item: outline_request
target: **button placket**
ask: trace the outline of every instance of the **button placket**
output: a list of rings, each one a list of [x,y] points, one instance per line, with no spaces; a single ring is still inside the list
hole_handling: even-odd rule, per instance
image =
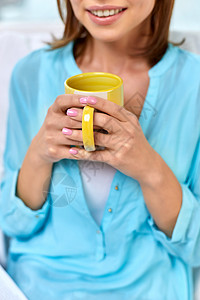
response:
[[[99,261],[103,259],[104,259],[105,255],[105,250],[104,241],[103,232],[100,230],[96,230],[96,244],[97,242],[96,250],[96,254],[95,256],[97,261]]]
[[[98,229],[97,231],[96,229],[96,238],[97,242],[96,253],[96,260],[99,261],[103,260],[104,259],[106,255],[105,242],[105,238],[104,233],[103,231]],[[107,202],[107,206],[106,208],[107,214],[105,214],[103,222],[103,227],[105,231],[105,229],[112,217],[113,209],[113,207],[109,207],[108,205],[109,205]],[[115,197],[116,200],[121,195],[118,193],[119,189],[119,185],[114,185],[114,182],[113,185],[111,188],[112,189],[110,192],[109,197],[114,197],[112,196],[113,192],[113,186],[114,188],[114,194],[117,193],[117,194]],[[115,201],[114,203],[113,201],[113,206],[115,207],[117,201]]]
[[[77,160],[74,160],[74,168],[70,168],[72,174],[77,180],[77,191],[78,195],[77,196],[80,201],[81,202],[77,201],[78,207],[76,207],[80,209],[80,205],[81,203],[81,208],[85,215],[94,227],[94,234],[96,237],[96,244],[94,256],[97,261],[104,259],[106,255],[105,242],[105,237],[106,231],[113,217],[115,209],[117,205],[120,195],[119,191],[121,189],[125,181],[126,177],[117,169],[111,184],[110,190],[104,211],[100,227],[97,225],[89,210],[85,197],[81,175],[78,162]],[[119,182],[120,184],[120,189],[119,188]]]
[[[115,209],[117,206],[118,201],[120,197],[121,191],[122,188],[126,179],[123,174],[119,171],[118,170],[116,175],[117,176],[115,176],[111,186],[109,195],[108,200],[106,203],[105,212],[105,213],[102,220],[101,227],[105,233],[114,215],[115,211]]]

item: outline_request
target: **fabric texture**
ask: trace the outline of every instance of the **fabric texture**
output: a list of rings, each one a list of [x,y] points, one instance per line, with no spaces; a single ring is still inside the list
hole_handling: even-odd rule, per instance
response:
[[[98,161],[94,161],[80,160],[78,163],[81,171],[81,175],[83,184],[83,188],[86,201],[90,212],[96,223],[100,226],[105,208],[106,202],[108,198],[111,185],[116,169],[110,165],[106,163]]]
[[[18,173],[29,145],[44,121],[48,108],[55,100],[57,96],[64,93],[64,80],[71,76],[81,73],[73,56],[73,41],[65,47],[46,53],[47,47],[35,51],[19,61],[13,70],[10,88],[10,107],[8,116],[6,146],[4,156],[4,176],[1,184],[0,207],[0,225],[6,234],[12,237],[10,245],[7,271],[29,299],[80,299],[167,300],[192,300],[193,289],[192,280],[192,267],[200,266],[200,202],[200,123],[199,119],[200,103],[200,60],[199,56],[180,49],[169,44],[168,50],[159,63],[149,70],[150,84],[139,121],[146,138],[154,149],[158,152],[175,174],[181,185],[183,194],[182,205],[171,239],[158,229],[146,207],[139,183],[134,179],[116,170],[111,183],[100,226],[96,223],[89,210],[84,192],[84,183],[81,178],[81,169],[77,160],[64,159],[54,164],[47,200],[40,210],[32,211],[16,195],[16,184]]]

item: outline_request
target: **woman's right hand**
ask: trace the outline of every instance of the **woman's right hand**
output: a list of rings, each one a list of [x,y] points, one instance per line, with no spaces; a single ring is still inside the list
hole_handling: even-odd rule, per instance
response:
[[[51,164],[65,158],[71,158],[69,151],[71,145],[76,145],[83,146],[83,142],[70,139],[70,135],[63,134],[63,128],[73,129],[80,130],[82,136],[82,121],[73,120],[72,118],[68,117],[66,113],[67,109],[71,108],[75,108],[78,113],[82,115],[83,106],[77,101],[81,96],[71,94],[69,95],[59,95],[54,102],[49,108],[46,116],[42,126],[37,134],[32,141],[31,145],[29,149],[34,157],[41,163],[47,164]],[[94,129],[99,129],[100,127],[94,125]],[[74,103],[77,103],[77,107],[74,107]]]
[[[65,158],[70,155],[69,153],[70,145],[83,145],[83,143],[78,141],[72,141],[69,136],[62,133],[63,128],[74,128],[82,130],[82,123],[76,120],[69,118],[66,113],[67,109],[70,108],[70,102],[72,102],[73,96],[78,97],[75,95],[61,95],[56,98],[53,104],[49,107],[44,121],[40,129],[37,134],[32,141],[30,149],[35,158],[41,162],[49,164],[53,163]],[[68,107],[64,106],[63,103],[69,103]]]

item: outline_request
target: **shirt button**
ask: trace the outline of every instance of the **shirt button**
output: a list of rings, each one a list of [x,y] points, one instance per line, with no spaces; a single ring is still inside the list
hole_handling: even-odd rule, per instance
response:
[[[35,218],[39,218],[39,215],[36,215]]]
[[[99,230],[97,230],[96,233],[99,234],[102,232]]]
[[[112,212],[112,208],[109,208],[108,211],[109,212],[111,213]]]
[[[118,190],[118,185],[116,185],[115,188],[115,190]]]

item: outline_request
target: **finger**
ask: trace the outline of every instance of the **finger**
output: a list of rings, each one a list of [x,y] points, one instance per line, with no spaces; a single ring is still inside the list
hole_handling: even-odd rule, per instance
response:
[[[67,138],[69,137],[65,134],[62,133],[64,132],[59,132],[59,134],[57,136],[57,143],[61,145],[79,145],[83,146],[83,141],[81,140],[76,140],[72,138]]]
[[[67,144],[71,144],[73,142],[79,142],[78,145],[83,145],[83,143],[82,130],[73,130],[64,127],[62,130],[62,134],[67,141]],[[106,147],[113,149],[113,145],[112,140],[113,135],[109,134],[106,134],[94,131],[94,141],[95,145]]]
[[[67,151],[70,155],[70,158],[80,160],[98,161],[107,163],[111,165],[114,165],[113,155],[111,151],[108,149],[103,150],[99,151],[87,151],[84,149],[77,148],[75,147],[71,147],[71,149]],[[69,152],[75,152],[73,151],[74,149],[76,153],[74,154]]]
[[[56,120],[54,119],[49,119],[48,124],[49,128],[53,128],[62,129],[63,127],[79,129],[82,129],[82,113],[83,109],[79,109],[76,108],[77,111],[78,109],[77,115],[76,117],[71,117],[67,115],[64,113],[62,113],[62,117],[60,114],[57,114]],[[93,128],[96,129],[100,129],[100,126],[94,125]],[[75,110],[74,107],[73,109]]]
[[[83,109],[81,109],[73,108],[74,111],[77,110],[77,116],[69,116],[67,115],[62,117],[62,125],[61,127],[59,126],[61,128],[65,127],[70,128],[82,128],[82,121]],[[93,121],[93,128],[95,129],[99,129],[102,127],[97,125],[95,125]]]
[[[93,116],[93,128],[95,129],[99,129],[103,128],[105,130],[110,133],[115,132],[117,129],[117,124],[115,124],[119,121],[106,114],[99,111],[100,110],[95,110]],[[69,109],[66,112],[69,117],[69,119],[74,120],[81,122],[82,122],[83,109],[73,108]],[[76,111],[78,115],[74,116],[70,116],[70,112],[72,111]],[[115,123],[113,123],[113,120],[115,120]],[[69,112],[69,116],[68,114]],[[68,126],[70,126],[71,124]]]
[[[68,115],[63,115],[62,119],[61,117],[61,122],[60,122],[59,127],[61,130],[64,126],[65,127],[73,129],[82,129],[82,122],[81,120],[73,119],[72,118],[67,116]]]
[[[64,138],[70,141],[78,141],[82,143],[83,146],[82,130],[80,129],[81,130],[72,129],[64,127],[65,128],[62,128],[61,132]]]
[[[84,95],[70,94],[62,94],[64,95],[59,95],[56,99],[51,107],[53,111],[53,112],[57,113],[61,113],[66,112],[66,110],[72,107],[80,107],[80,108],[85,106],[86,104],[80,102],[79,99],[83,97],[84,97]]]
[[[75,147],[68,146],[64,145],[59,145],[58,149],[57,147],[57,152],[56,154],[59,160],[64,159],[75,159],[74,154],[73,156],[70,152],[69,153],[70,149],[75,149],[76,151],[76,153],[79,149],[82,150],[82,149]]]
[[[132,119],[137,119],[137,116],[134,114],[130,112],[123,107],[113,102],[106,99],[101,98],[97,96],[93,97],[92,96],[88,96],[88,97],[85,96],[80,100],[81,102],[84,97],[85,101],[85,105],[88,105],[95,108],[96,109],[105,113],[112,116],[122,122],[124,122],[131,118]]]
[[[76,120],[73,119],[69,117],[65,114],[63,114],[63,116],[58,115],[56,118],[49,118],[47,122],[46,120],[46,126],[50,129],[55,129],[62,130],[63,127],[78,129],[82,129],[82,121]],[[100,129],[100,127],[94,125],[94,129]]]
[[[70,118],[64,114],[61,116],[62,115],[57,115],[56,118],[49,118],[46,122],[46,126],[51,130],[57,129],[58,130],[62,130],[63,127],[73,128],[80,129],[82,128],[82,123],[80,121],[74,120]]]
[[[48,136],[48,144],[52,146],[65,145],[65,146],[69,145],[67,146],[74,145],[83,145],[83,141],[75,140],[67,138],[67,136],[63,134],[61,130],[59,130]]]
[[[66,115],[72,119],[75,120],[82,122],[83,108],[72,107],[66,110]],[[94,109],[95,113],[96,112],[98,111],[99,112],[98,110]]]
[[[94,144],[96,145],[105,147],[109,149],[114,149],[115,144],[113,144],[113,136],[115,135],[111,134],[107,134],[96,132],[94,132]]]
[[[120,125],[118,120],[112,117],[111,116],[104,113],[98,112],[94,112],[93,121],[94,126],[98,126],[98,127],[102,128],[107,131],[108,134],[114,133],[114,132],[118,131],[118,128]]]
[[[76,141],[81,142],[83,146],[83,143],[82,130],[75,130],[64,127],[62,130],[62,134],[67,140],[75,142]],[[94,133],[94,140],[98,143],[102,143],[98,145],[102,146],[103,141],[103,137],[96,135],[98,134],[103,136],[104,134],[99,133],[95,132]]]
[[[66,115],[70,118],[75,119],[73,120],[77,120],[81,122],[82,120],[82,118],[83,108],[71,107],[70,108],[66,110]]]
[[[132,120],[136,121],[138,120],[136,115],[127,110],[123,107],[111,101],[101,98],[97,96],[93,97],[90,96],[86,97],[85,95],[69,94],[66,94],[58,96],[51,107],[51,109],[55,112],[65,113],[67,109],[71,108],[72,107],[78,107],[82,108],[87,105],[94,107],[97,111],[101,111],[105,113],[114,117],[120,121],[124,122],[131,119],[132,122]],[[95,99],[97,100],[96,104],[90,101]]]

